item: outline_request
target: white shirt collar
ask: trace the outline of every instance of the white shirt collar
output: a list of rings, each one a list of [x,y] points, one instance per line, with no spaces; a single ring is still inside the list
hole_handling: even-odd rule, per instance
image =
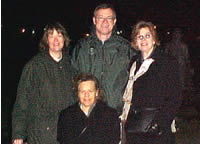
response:
[[[59,58],[54,57],[50,52],[51,57],[57,62],[59,62],[62,58],[62,54],[61,52],[61,57]]]

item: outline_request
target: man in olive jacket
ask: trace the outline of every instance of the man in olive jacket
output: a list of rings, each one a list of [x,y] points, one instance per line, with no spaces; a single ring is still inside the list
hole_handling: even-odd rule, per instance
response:
[[[95,8],[93,18],[94,28],[93,28],[90,36],[80,40],[74,49],[72,59],[72,64],[76,67],[79,72],[85,72],[90,73],[96,76],[99,80],[101,84],[101,89],[103,89],[106,101],[110,107],[117,108],[117,109],[121,107],[122,94],[122,90],[125,84],[124,83],[127,77],[126,68],[130,58],[133,53],[130,46],[129,41],[117,35],[115,30],[116,18],[116,13],[112,5],[106,4],[101,4]]]
[[[47,24],[45,32],[40,44],[42,51],[35,56],[25,65],[18,87],[16,102],[15,103],[12,118],[12,134],[13,144],[22,144],[27,139],[28,144],[54,144],[59,143],[56,141],[57,133],[57,127],[58,115],[61,110],[66,108],[73,103],[72,78],[72,70],[69,58],[64,50],[67,46],[69,42],[66,32],[63,26],[58,23]]]

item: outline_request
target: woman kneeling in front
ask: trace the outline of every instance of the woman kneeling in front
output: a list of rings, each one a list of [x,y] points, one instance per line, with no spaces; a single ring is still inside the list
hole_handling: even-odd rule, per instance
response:
[[[90,75],[84,73],[77,76],[74,82],[74,88],[77,93],[78,97],[78,102],[64,110],[60,114],[58,123],[57,140],[62,144],[117,144],[120,138],[119,125],[119,121],[117,113],[115,110],[109,107],[103,102],[100,100],[99,85],[98,80],[94,76]]]

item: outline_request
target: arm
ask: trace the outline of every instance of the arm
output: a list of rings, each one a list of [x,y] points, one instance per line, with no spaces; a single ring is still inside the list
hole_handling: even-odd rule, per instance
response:
[[[79,51],[81,47],[80,43],[78,43],[74,48],[72,53],[72,57],[71,62],[73,67],[78,71],[80,70],[79,65]]]
[[[71,134],[73,131],[73,124],[71,123],[72,121],[70,119],[70,113],[69,113],[65,111],[61,111],[60,115],[59,116],[57,127],[57,139],[60,143],[61,144],[65,144],[70,143],[71,139],[72,141],[73,136],[71,136]],[[69,127],[71,126],[72,128]]]
[[[104,126],[106,127],[105,131],[106,130],[104,134],[105,134],[104,139],[105,137],[105,141],[109,144],[118,144],[120,140],[120,121],[117,111],[113,110],[109,113],[109,116],[105,119],[108,119],[104,122],[106,122]]]
[[[71,61],[72,65],[79,73],[84,72],[88,73],[91,72],[91,71],[93,60],[91,60],[90,56],[91,54],[89,52],[90,44],[87,39],[81,39],[77,44],[74,49],[72,54],[72,58]],[[91,56],[94,57],[95,57],[95,53]]]
[[[64,125],[64,117],[63,119],[64,115],[62,111],[59,116],[57,128],[57,140],[62,144],[64,141],[64,127],[63,129]]]
[[[162,132],[162,130],[164,131],[166,127],[166,123],[169,127],[170,126],[172,121],[177,113],[182,102],[181,89],[181,87],[179,75],[178,64],[176,60],[174,59],[169,59],[168,63],[164,64],[165,68],[165,74],[163,78],[163,81],[165,88],[162,95],[165,97],[163,104],[161,104],[161,108],[159,112],[156,116],[154,121],[159,125]]]
[[[32,95],[32,92],[34,88],[33,83],[33,73],[32,68],[29,64],[27,65],[26,65],[24,69],[18,86],[16,102],[15,102],[13,111],[12,116],[12,139],[16,140],[13,142],[18,143],[20,143],[22,139],[26,139],[27,135],[27,130],[28,106],[29,105],[27,97]]]
[[[111,133],[111,138],[110,136],[111,141],[110,144],[118,144],[120,140],[120,120],[117,112],[115,112],[112,117],[113,117],[113,122],[110,123],[113,123],[110,128],[112,129],[110,129]]]

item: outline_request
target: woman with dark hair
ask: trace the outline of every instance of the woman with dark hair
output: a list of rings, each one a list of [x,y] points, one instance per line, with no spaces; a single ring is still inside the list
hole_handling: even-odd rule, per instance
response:
[[[175,58],[166,55],[160,52],[159,43],[157,35],[155,26],[150,22],[140,21],[133,28],[131,42],[132,47],[139,51],[138,55],[132,58],[129,68],[129,79],[123,96],[124,104],[123,111],[121,116],[122,126],[122,131],[126,133],[123,133],[122,134],[122,143],[126,134],[126,144],[170,144],[172,140],[173,135],[171,129],[171,124],[176,114],[181,103],[181,87],[178,72],[178,64]]]
[[[64,27],[60,23],[56,22],[54,23],[50,23],[46,25],[43,37],[40,44],[40,52],[29,61],[25,66],[19,83],[16,100],[12,116],[12,134],[13,144],[22,144],[26,139],[29,144],[56,144],[58,112],[67,107],[73,103],[72,78],[73,71],[70,62],[69,58],[66,51],[62,49],[66,49],[69,43],[69,39],[66,32]]]
[[[61,112],[59,117],[57,135],[57,140],[62,144],[119,144],[119,117],[118,119],[117,111],[107,106],[101,99],[101,95],[99,89],[99,84],[97,79],[93,75],[89,75],[84,72],[76,77],[74,84],[74,88],[77,94],[78,102],[75,104],[62,111]]]
[[[53,23],[49,23],[45,26],[44,31],[44,33],[39,45],[41,50],[49,50],[49,44],[48,39],[49,35],[52,35],[54,31],[55,31],[63,37],[61,38],[65,41],[62,42],[63,47],[62,48],[64,49],[68,47],[70,40],[67,33],[65,29],[60,23],[56,22],[51,22]]]

